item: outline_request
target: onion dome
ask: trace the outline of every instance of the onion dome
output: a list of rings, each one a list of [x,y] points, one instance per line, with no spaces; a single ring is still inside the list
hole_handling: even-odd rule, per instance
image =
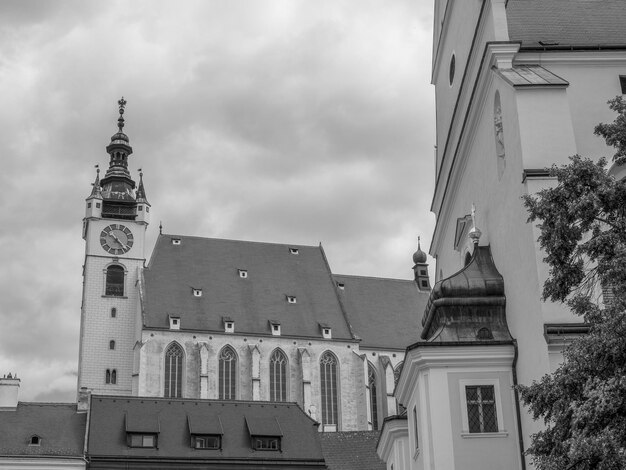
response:
[[[413,254],[413,260],[414,264],[422,264],[426,263],[427,259],[427,255],[421,250],[420,243],[420,237],[418,237],[418,247],[417,251]]]

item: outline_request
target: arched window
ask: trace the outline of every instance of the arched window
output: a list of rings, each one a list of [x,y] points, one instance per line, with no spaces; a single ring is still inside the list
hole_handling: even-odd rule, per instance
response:
[[[113,369],[111,372],[111,384],[116,384],[117,380],[116,379],[116,369]]]
[[[110,350],[114,350],[115,348],[115,340],[110,340],[109,344],[109,348]]]
[[[320,364],[321,398],[322,412],[322,423],[325,425],[338,425],[337,398],[338,393],[337,378],[337,367],[338,363],[336,358],[331,352],[327,351],[321,357]]]
[[[270,401],[287,401],[287,380],[286,376],[287,362],[286,355],[279,349],[275,349],[270,358]]]
[[[182,383],[183,365],[184,353],[182,347],[176,343],[172,343],[167,349],[165,353],[165,373],[164,396],[173,398],[182,396]]]
[[[116,369],[106,369],[105,378],[105,383],[108,384],[116,384],[117,380],[117,378]]]
[[[221,351],[219,357],[219,399],[228,400],[236,400],[236,380],[237,358],[235,351],[229,346],[225,346]]]
[[[370,409],[371,421],[372,430],[378,430],[377,402],[377,398],[376,375],[375,370],[372,364],[368,362],[368,379],[369,399],[370,401],[369,405]]]
[[[107,268],[106,273],[106,282],[105,295],[114,296],[124,296],[124,267],[117,265],[112,265]]]

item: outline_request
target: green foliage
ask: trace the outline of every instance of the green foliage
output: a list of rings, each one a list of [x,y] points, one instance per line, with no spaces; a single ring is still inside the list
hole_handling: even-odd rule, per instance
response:
[[[544,259],[550,269],[543,291],[544,299],[564,302],[590,326],[590,333],[577,339],[564,351],[564,362],[555,372],[528,386],[519,386],[521,397],[535,419],[543,419],[547,428],[534,435],[528,452],[539,470],[579,469],[584,470],[626,469],[626,183],[615,179],[608,174],[604,158],[595,162],[577,155],[570,158],[570,164],[550,169],[558,184],[525,199],[530,221],[539,221],[540,235],[538,240],[546,255]],[[619,114],[613,123],[597,125],[595,132],[618,150],[612,159],[618,163],[626,163],[626,103],[618,97],[609,102],[610,108]],[[599,286],[612,290],[615,298],[604,305],[598,303]]]

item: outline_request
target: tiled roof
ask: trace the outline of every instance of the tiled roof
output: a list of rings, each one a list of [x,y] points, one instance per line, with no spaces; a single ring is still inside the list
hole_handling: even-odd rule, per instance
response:
[[[413,280],[384,279],[380,278],[342,275],[335,275],[334,280],[344,285],[343,290],[339,289],[339,295],[347,312],[348,319],[356,335],[362,339],[361,347],[386,348],[396,348],[403,349],[418,338],[421,332],[420,318],[429,299],[429,291],[420,291]]]
[[[8,410],[0,411],[0,456],[34,455],[45,456],[82,457],[86,420],[86,413],[77,413],[77,404],[45,403],[30,403],[20,402],[15,410]],[[40,436],[40,446],[29,445],[32,435]]]
[[[318,425],[294,403],[280,403],[128,397],[92,396],[89,428],[88,456],[95,460],[99,458],[117,458],[140,459],[155,458],[164,461],[168,459],[184,459],[190,461],[230,461],[243,459],[249,461],[307,461],[315,468],[324,464],[319,439]],[[159,417],[160,431],[158,435],[158,448],[128,448],[125,427],[125,416],[129,414]],[[245,420],[271,421],[279,426],[282,433],[281,451],[254,451],[251,446],[251,440]],[[192,448],[189,426],[189,415],[198,421],[219,419],[222,432],[222,450],[205,449],[199,450]]]
[[[379,433],[378,431],[356,431],[352,432],[344,432],[322,433],[320,436],[324,457],[329,470],[385,470],[385,463],[377,456],[376,449]]]
[[[234,321],[236,333],[271,334],[269,320],[280,322],[282,335],[288,335],[321,338],[319,323],[331,325],[334,339],[353,339],[338,299],[330,270],[321,247],[296,245],[287,245],[242,241],[161,235],[156,244],[149,267],[145,271],[145,323],[147,327],[168,328],[168,315],[180,316],[181,329],[224,331],[222,317],[229,317]],[[202,296],[197,297],[192,294],[192,288],[202,289]],[[240,277],[239,269],[247,270],[247,278]],[[295,303],[289,303],[286,296],[295,296]],[[297,248],[299,254],[292,254],[289,248]],[[181,239],[180,244],[174,245],[171,239]]]
[[[542,47],[542,43],[547,46],[607,46],[626,45],[626,7],[623,0],[509,0],[507,4],[507,17],[510,39],[514,41],[522,41],[522,47]]]

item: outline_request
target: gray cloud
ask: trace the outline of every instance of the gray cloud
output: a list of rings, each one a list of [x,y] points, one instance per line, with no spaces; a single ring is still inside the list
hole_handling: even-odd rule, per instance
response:
[[[249,2],[189,1],[86,2],[70,1],[3,1],[0,5],[0,89],[2,93],[0,155],[2,159],[0,213],[4,225],[0,233],[0,367],[23,376],[21,399],[74,400],[84,243],[80,237],[84,201],[95,175],[94,165],[108,166],[108,156],[104,149],[116,128],[116,102],[122,94],[128,99],[126,129],[136,153],[131,158],[131,171],[142,167],[153,219],[148,235],[148,247],[153,245],[161,219],[167,233],[308,244],[322,242],[334,272],[410,278],[410,260],[419,233],[427,247],[434,220],[428,211],[433,185],[434,102],[430,81],[431,6],[408,0],[320,1],[273,0]]]

